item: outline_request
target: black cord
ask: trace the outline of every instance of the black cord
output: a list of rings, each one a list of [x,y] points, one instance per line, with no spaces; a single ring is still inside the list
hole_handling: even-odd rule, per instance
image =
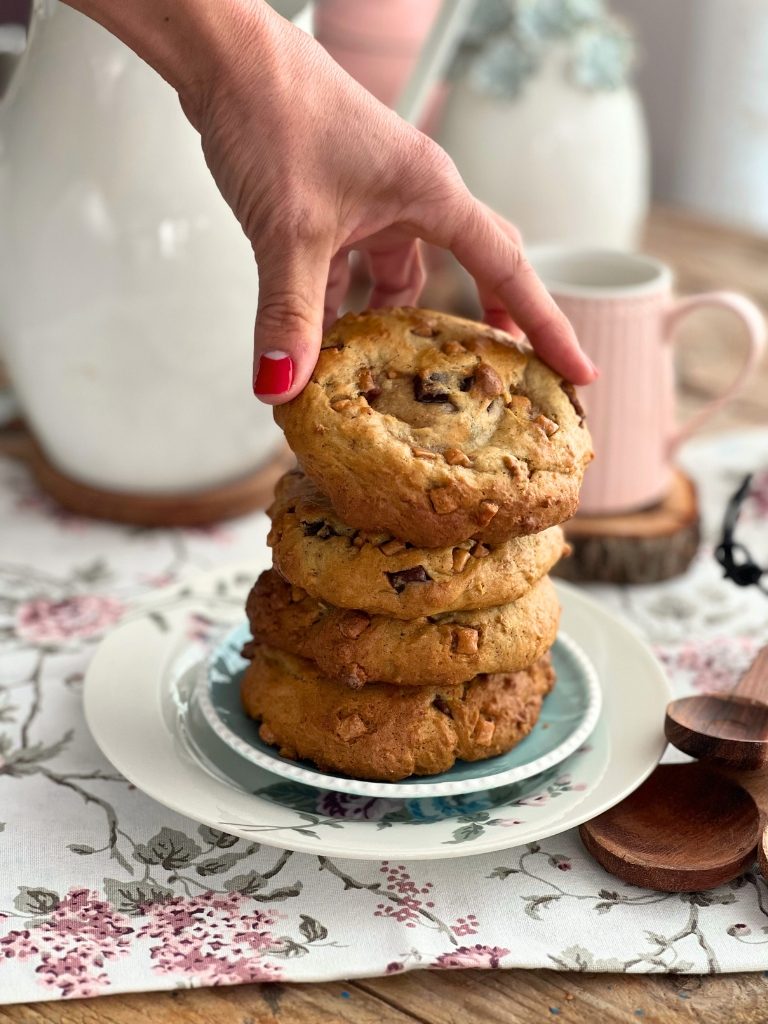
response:
[[[754,585],[768,595],[768,587],[761,580],[768,572],[760,567],[754,560],[747,547],[735,539],[735,532],[742,507],[750,489],[753,474],[748,474],[730,499],[724,517],[721,540],[715,551],[715,557],[724,570],[724,577],[730,579],[739,586],[745,587]]]

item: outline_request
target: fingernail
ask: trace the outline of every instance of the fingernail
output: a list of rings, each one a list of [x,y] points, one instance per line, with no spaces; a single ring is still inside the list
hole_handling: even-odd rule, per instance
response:
[[[586,357],[589,364],[594,374],[595,378],[598,378],[600,375],[600,370],[592,360],[588,357]]]
[[[294,368],[292,359],[283,351],[270,351],[262,354],[259,359],[258,367],[253,386],[254,394],[258,396],[277,395],[287,392],[292,385]]]

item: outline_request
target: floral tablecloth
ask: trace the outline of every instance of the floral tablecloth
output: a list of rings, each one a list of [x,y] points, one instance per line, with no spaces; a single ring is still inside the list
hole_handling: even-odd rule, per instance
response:
[[[87,732],[80,707],[83,673],[98,641],[144,592],[221,563],[253,555],[265,543],[266,519],[261,513],[215,529],[151,531],[96,524],[64,514],[39,493],[22,466],[0,459],[0,1003],[261,980],[311,981],[369,976],[418,968],[527,967],[599,971],[705,972],[768,969],[768,886],[755,870],[713,892],[669,896],[624,885],[601,870],[587,855],[575,832],[504,852],[447,862],[379,863],[322,859],[259,846],[184,819],[133,790],[103,759]],[[710,551],[727,498],[747,470],[764,468],[742,519],[754,553],[768,566],[768,432],[757,431],[689,445],[683,460],[701,485],[707,541],[688,575],[668,584],[634,588],[593,587],[595,594],[621,612],[655,647],[679,692],[733,684],[768,635],[768,596],[724,581]]]

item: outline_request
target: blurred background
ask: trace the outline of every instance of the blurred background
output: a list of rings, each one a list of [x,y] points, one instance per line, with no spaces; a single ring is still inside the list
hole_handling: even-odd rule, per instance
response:
[[[40,0],[27,46],[28,0],[0,0],[0,353],[15,398],[4,397],[7,420],[12,402],[56,469],[77,481],[123,493],[193,492],[238,480],[267,461],[278,439],[267,410],[255,407],[248,385],[251,330],[257,286],[248,246],[207,176],[197,141],[169,89],[120,43],[55,0]],[[273,5],[316,36],[337,60],[377,96],[431,133],[449,151],[472,191],[520,227],[528,244],[556,242],[650,251],[673,265],[681,293],[721,287],[739,289],[768,306],[768,3],[764,0],[476,0],[350,0],[282,1]],[[682,413],[714,393],[735,364],[741,341],[739,328],[726,314],[699,314],[684,329],[678,357]],[[468,284],[450,260],[433,253],[425,304],[469,314],[476,311]],[[738,403],[711,424],[765,423],[768,382],[764,366]],[[365,277],[359,270],[353,303],[365,303]],[[434,25],[444,19],[443,45],[435,50]]]
[[[581,66],[571,76],[571,84],[591,92],[619,88],[625,82],[635,86],[642,102],[648,134],[653,199],[702,212],[723,221],[768,232],[768,4],[760,0],[479,0],[465,36],[464,56],[473,47],[477,59],[471,72],[475,87],[486,94],[521,99],[525,91],[541,91],[547,45],[560,43]],[[350,68],[369,81],[394,106],[399,80],[412,62],[414,47],[426,37],[440,5],[436,0],[324,0],[313,4],[295,0],[279,0],[273,5],[311,30],[312,17],[319,18],[319,34]],[[0,0],[0,25],[4,25],[2,51],[21,51],[24,37],[14,26],[27,26],[32,0]],[[378,64],[389,63],[388,75]],[[3,61],[6,78],[10,62]]]
[[[726,223],[741,225],[759,232],[768,232],[768,4],[759,0],[615,0],[614,9],[633,27],[638,53],[636,80],[648,123],[654,200],[681,205]]]

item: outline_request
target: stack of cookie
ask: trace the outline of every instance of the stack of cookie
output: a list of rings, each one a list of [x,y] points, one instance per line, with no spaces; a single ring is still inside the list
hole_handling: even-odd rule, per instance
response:
[[[274,568],[261,576],[249,595],[246,609],[253,637],[243,653],[253,662],[244,675],[242,693],[245,710],[261,723],[260,736],[286,756],[311,760],[322,769],[362,778],[392,780],[447,771],[457,759],[479,760],[507,751],[531,731],[554,680],[548,652],[556,636],[560,609],[548,572],[565,550],[560,523],[575,512],[582,473],[591,456],[590,440],[574,390],[524,348],[486,326],[425,310],[399,309],[344,316],[327,335],[312,380],[299,397],[275,413],[303,469],[281,479],[271,511]]]

